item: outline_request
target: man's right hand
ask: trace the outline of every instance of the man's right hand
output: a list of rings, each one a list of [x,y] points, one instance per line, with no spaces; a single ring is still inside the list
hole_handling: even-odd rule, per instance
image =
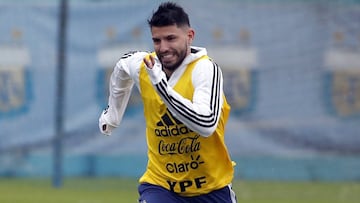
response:
[[[115,127],[108,124],[106,122],[104,118],[104,112],[103,112],[100,117],[99,120],[99,129],[101,133],[105,135],[110,136],[112,132]]]

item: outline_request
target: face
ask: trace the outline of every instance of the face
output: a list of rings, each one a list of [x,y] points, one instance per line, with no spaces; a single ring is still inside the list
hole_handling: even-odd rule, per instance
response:
[[[175,70],[182,62],[187,55],[190,54],[190,46],[192,41],[194,37],[194,30],[186,26],[180,27],[174,25],[170,25],[172,26],[156,27],[152,26],[151,30],[154,47],[156,54],[163,66],[165,68],[171,71]]]

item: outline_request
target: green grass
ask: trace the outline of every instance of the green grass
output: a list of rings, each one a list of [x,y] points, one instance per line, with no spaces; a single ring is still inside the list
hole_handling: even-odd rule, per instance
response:
[[[0,181],[0,202],[3,203],[128,203],[137,203],[137,181],[130,179],[113,178],[105,179],[83,179],[79,178],[73,179],[65,179],[61,188],[53,188],[50,179],[10,179],[2,178]],[[360,183],[354,182],[339,182],[335,183],[315,182],[270,182],[248,181],[240,181],[238,180],[233,182],[233,187],[237,195],[238,203],[356,203],[360,201]]]

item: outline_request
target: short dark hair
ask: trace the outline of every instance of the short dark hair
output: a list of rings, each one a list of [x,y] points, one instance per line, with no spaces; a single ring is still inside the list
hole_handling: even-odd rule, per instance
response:
[[[165,2],[161,4],[160,5],[156,11],[154,12],[152,16],[148,21],[149,26],[151,27],[155,26],[156,27],[168,26],[173,25],[177,25],[178,27],[188,25],[186,26],[190,26],[190,23],[188,15],[181,6],[177,5],[176,3],[170,2]]]

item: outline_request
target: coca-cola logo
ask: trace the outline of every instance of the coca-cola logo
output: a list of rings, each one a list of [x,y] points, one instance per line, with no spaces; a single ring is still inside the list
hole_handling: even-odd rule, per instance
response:
[[[197,139],[201,136],[198,135],[193,136],[195,137],[185,137],[181,139],[176,142],[166,142],[165,140],[161,140],[159,141],[158,150],[160,155],[165,155],[170,154],[168,155],[178,154],[182,154],[191,153],[199,151],[201,146],[199,145],[201,144],[199,140]]]

